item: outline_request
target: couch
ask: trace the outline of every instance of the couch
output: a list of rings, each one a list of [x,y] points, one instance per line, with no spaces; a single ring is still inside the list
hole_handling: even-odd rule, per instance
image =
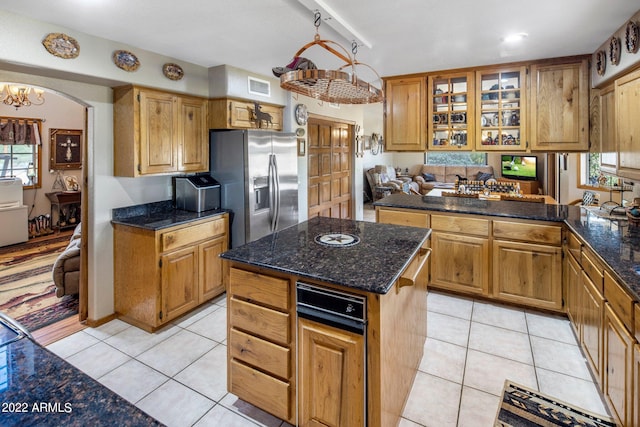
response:
[[[387,188],[392,192],[403,192],[408,193],[412,190],[419,193],[419,184],[413,180],[412,176],[397,176],[395,168],[391,166],[381,165],[376,165],[375,167],[367,170],[366,174],[374,199],[375,197],[376,187],[383,187]]]
[[[411,168],[410,173],[414,180],[419,186],[419,193],[426,194],[431,190],[435,188],[446,188],[453,189],[458,176],[465,179],[472,180],[480,180],[485,181],[490,178],[494,178],[494,170],[492,166],[472,165],[468,166],[462,165],[438,165],[425,164],[421,165],[417,165]]]
[[[54,263],[52,274],[54,282],[56,286],[56,296],[59,297],[76,294],[79,292],[80,273],[80,259],[81,237],[81,224],[78,224],[75,229],[67,246],[63,252],[59,255]]]

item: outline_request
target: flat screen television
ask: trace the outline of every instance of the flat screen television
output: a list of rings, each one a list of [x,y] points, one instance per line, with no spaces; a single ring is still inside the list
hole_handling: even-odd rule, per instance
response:
[[[537,157],[533,156],[509,155],[501,155],[501,173],[503,178],[518,180],[537,180]]]

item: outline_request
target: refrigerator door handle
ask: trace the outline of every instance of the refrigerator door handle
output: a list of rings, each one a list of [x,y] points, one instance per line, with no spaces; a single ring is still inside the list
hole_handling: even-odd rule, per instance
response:
[[[269,210],[270,232],[275,231],[276,213],[277,215],[276,206],[276,196],[277,190],[275,180],[275,173],[274,154],[269,154],[268,179],[269,205]]]
[[[275,212],[273,226],[273,231],[276,231],[278,228],[280,216],[280,198],[281,194],[280,187],[280,179],[277,162],[277,156],[273,154],[274,175],[275,191]]]

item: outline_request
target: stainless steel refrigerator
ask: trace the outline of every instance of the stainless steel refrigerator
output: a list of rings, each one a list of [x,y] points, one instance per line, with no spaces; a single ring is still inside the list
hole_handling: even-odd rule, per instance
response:
[[[232,210],[231,237],[231,247],[236,247],[295,224],[298,222],[298,198],[297,143],[296,136],[292,134],[262,130],[210,130],[210,173],[221,185],[221,207]]]

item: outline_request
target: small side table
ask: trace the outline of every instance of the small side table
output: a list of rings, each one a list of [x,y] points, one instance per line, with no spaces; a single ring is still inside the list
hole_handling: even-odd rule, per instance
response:
[[[47,198],[51,201],[51,220],[52,228],[59,230],[75,227],[81,221],[81,192],[77,191],[71,191],[67,192],[60,192],[46,193]]]
[[[380,186],[376,186],[375,189],[375,200],[378,200],[392,194],[392,189],[388,187]]]

